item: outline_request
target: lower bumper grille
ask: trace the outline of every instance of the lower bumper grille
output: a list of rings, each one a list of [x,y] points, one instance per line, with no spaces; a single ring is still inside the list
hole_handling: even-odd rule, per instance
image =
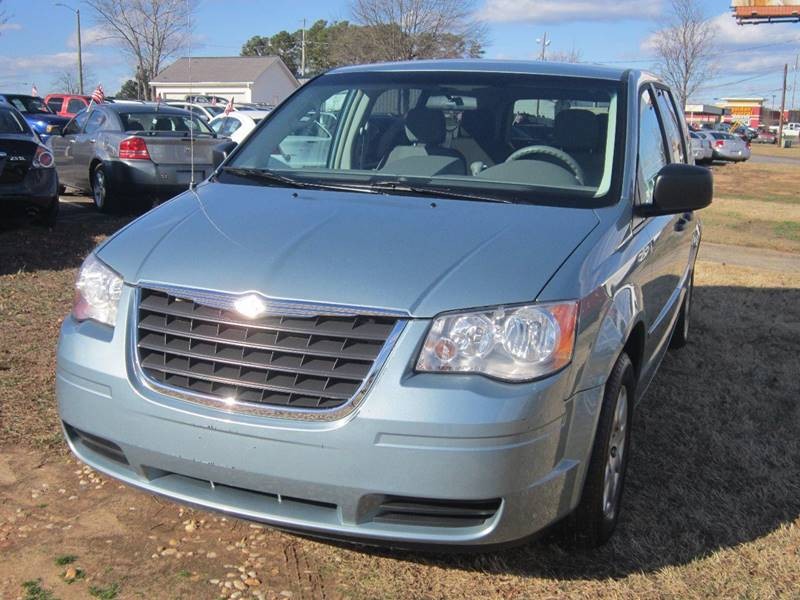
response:
[[[379,316],[292,316],[272,315],[249,320],[234,311],[201,304],[191,298],[178,296],[156,289],[141,289],[139,298],[136,341],[139,364],[144,374],[154,382],[172,388],[219,399],[222,405],[228,404],[234,411],[237,404],[268,406],[316,411],[341,407],[359,391],[376,365],[376,361],[398,322],[398,318]]]
[[[379,505],[378,510],[373,520],[374,522],[435,527],[469,527],[482,525],[495,515],[501,503],[501,499],[456,501],[398,497],[389,497]]]

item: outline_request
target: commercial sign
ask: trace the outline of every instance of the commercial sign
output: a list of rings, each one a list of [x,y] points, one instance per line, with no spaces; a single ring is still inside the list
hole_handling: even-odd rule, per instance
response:
[[[740,24],[745,23],[800,21],[800,0],[732,0],[731,7],[735,17]]]

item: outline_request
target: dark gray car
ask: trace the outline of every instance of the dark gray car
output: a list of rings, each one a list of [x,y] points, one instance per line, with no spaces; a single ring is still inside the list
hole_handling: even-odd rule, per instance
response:
[[[211,149],[219,140],[203,121],[185,110],[149,103],[118,103],[96,105],[76,115],[65,127],[61,134],[51,137],[51,142],[61,185],[92,194],[97,208],[103,211],[112,211],[125,205],[148,206],[155,200],[167,199],[187,189],[191,180],[202,181],[211,171]]]

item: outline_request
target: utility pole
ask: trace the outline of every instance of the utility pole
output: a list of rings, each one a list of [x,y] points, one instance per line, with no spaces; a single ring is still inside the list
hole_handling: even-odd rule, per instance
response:
[[[788,68],[788,63],[784,65],[783,84],[781,108],[779,117],[778,140],[778,146],[781,147],[783,146],[783,137],[784,115],[786,99],[787,84]]]
[[[57,1],[54,6],[61,6],[75,12],[77,21],[77,42],[78,58],[79,80],[79,86],[80,94],[84,96],[84,84],[83,77],[82,56],[81,31],[80,13],[80,9],[75,9],[68,5]]]
[[[546,49],[550,44],[552,39],[548,38],[548,34],[549,33],[545,32],[543,38],[536,38],[536,42],[541,44],[541,50],[539,59],[542,61],[545,61],[546,55]]]
[[[302,28],[301,51],[301,77],[305,78],[306,68],[306,19],[304,18],[302,22]]]
[[[790,111],[794,110],[798,107],[795,102],[796,96],[797,85],[798,69],[800,66],[800,54],[797,54],[796,57],[794,69],[794,73],[792,91],[792,98],[790,106]]]

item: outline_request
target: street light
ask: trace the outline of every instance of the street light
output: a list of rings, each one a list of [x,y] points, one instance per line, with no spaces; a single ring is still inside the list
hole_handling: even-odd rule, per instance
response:
[[[80,9],[75,9],[68,5],[63,3],[57,2],[54,6],[60,6],[68,9],[72,11],[76,14],[77,22],[77,38],[78,56],[79,78],[79,86],[80,94],[83,95],[84,93],[83,70],[82,65],[81,30],[80,19]]]

